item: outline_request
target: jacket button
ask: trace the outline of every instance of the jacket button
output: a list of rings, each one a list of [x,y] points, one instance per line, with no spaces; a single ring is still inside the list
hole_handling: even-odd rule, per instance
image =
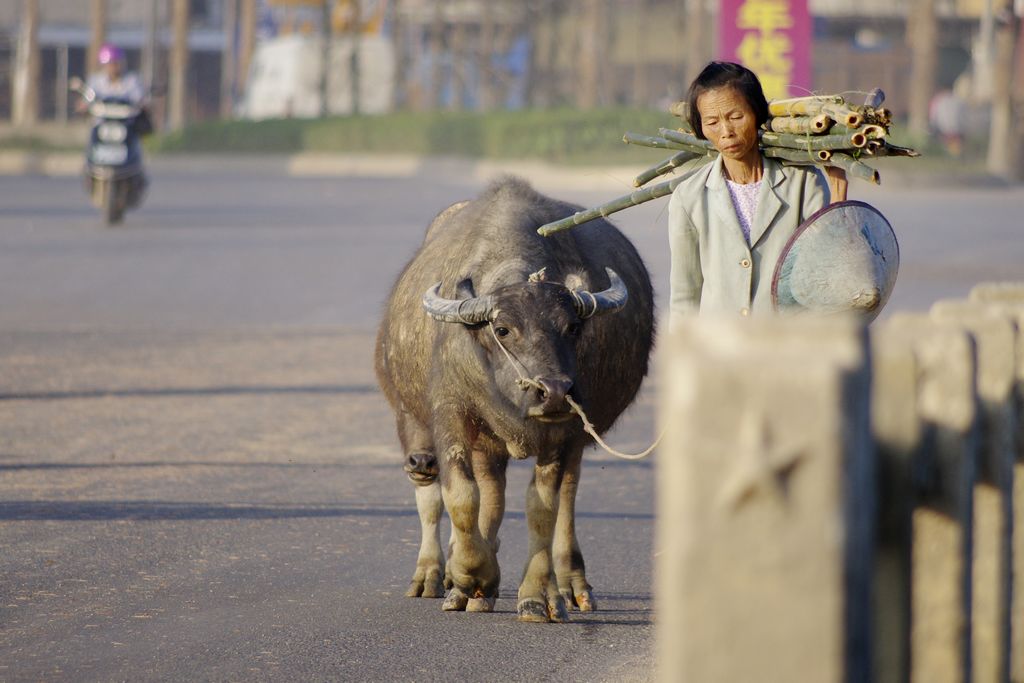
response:
[[[749,259],[745,258],[740,261],[740,265],[744,268],[748,268],[751,266],[751,262]]]
[[[749,316],[750,312],[748,308],[742,308],[740,312],[741,316]]]

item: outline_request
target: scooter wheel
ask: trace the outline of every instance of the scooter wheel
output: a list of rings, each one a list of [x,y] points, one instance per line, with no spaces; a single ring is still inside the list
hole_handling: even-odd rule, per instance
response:
[[[101,209],[104,220],[108,226],[117,224],[121,222],[123,218],[124,208],[119,185],[116,181],[110,180],[103,180],[101,190],[102,204]]]

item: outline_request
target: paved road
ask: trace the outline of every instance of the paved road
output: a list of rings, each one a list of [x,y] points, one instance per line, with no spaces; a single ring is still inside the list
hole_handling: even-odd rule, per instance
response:
[[[0,680],[639,680],[651,677],[653,462],[624,463],[590,452],[579,503],[581,540],[602,610],[564,625],[519,625],[513,616],[515,584],[525,555],[524,491],[529,467],[514,465],[500,556],[505,578],[496,614],[442,614],[437,601],[403,599],[419,541],[411,490],[400,471],[390,414],[375,387],[371,364],[373,327],[387,290],[435,211],[480,189],[481,181],[456,164],[438,164],[411,178],[292,178],[256,163],[187,172],[178,164],[155,168],[152,197],[121,229],[103,229],[73,179],[7,178],[0,181]],[[854,196],[867,198],[891,218],[901,238],[904,265],[890,310],[925,308],[938,297],[963,295],[978,280],[1024,277],[1024,190],[874,189],[854,184]],[[663,202],[621,214],[620,222],[649,262],[662,302],[667,273]],[[587,205],[626,191],[627,177],[596,171],[592,178],[544,176],[538,188]],[[652,437],[654,378],[610,439],[625,449],[640,449]]]

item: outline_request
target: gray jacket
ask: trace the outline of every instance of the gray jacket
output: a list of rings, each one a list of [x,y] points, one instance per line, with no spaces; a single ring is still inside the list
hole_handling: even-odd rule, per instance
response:
[[[669,203],[669,239],[671,252],[670,317],[673,323],[682,316],[697,312],[742,315],[772,313],[771,282],[776,264],[788,240],[802,221],[829,203],[829,192],[823,176],[815,169],[804,167],[785,167],[773,158],[763,158],[763,181],[758,196],[758,203],[751,227],[750,246],[745,239],[722,170],[723,163],[720,156],[716,161],[699,168],[677,186]]]

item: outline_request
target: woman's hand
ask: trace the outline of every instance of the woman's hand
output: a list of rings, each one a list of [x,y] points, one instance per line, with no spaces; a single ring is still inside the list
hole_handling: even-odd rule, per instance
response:
[[[845,170],[834,166],[824,166],[825,177],[830,189],[831,199],[831,203],[846,201],[848,182]]]

